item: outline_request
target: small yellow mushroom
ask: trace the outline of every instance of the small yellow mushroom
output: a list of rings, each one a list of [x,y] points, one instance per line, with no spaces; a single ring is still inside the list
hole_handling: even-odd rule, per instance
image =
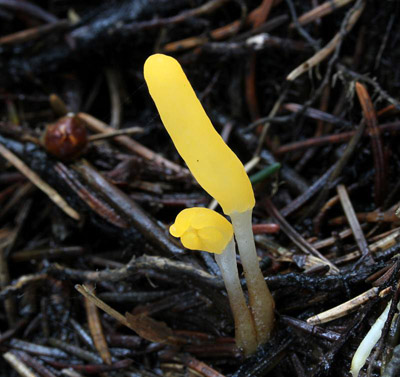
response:
[[[170,228],[170,233],[175,237],[181,238],[182,245],[191,250],[201,250],[217,254],[221,254],[233,237],[233,231],[232,226],[225,218],[214,211],[204,208],[194,208],[186,209],[180,212],[177,217],[174,224]]]
[[[191,250],[200,250],[214,253],[216,261],[219,266],[226,287],[235,325],[235,336],[237,346],[243,349],[244,353],[247,355],[254,353],[257,347],[257,340],[256,333],[252,316],[247,306],[243,292],[240,283],[236,260],[235,245],[233,239],[233,229],[231,224],[223,216],[212,210],[198,207],[182,210],[178,215],[174,223],[170,228],[170,232],[173,236],[181,238],[182,245]]]
[[[249,293],[249,301],[256,327],[258,344],[265,343],[269,338],[274,322],[274,301],[260,270],[252,230],[252,210],[255,204],[254,193],[249,179],[242,163],[234,153],[225,143],[212,124],[196,95],[180,65],[174,58],[160,54],[154,54],[147,59],[144,66],[144,76],[150,93],[156,105],[162,121],[179,153],[200,185],[213,197],[217,200],[225,213],[231,217],[237,243],[243,266]],[[189,242],[197,242],[193,235],[188,235]]]

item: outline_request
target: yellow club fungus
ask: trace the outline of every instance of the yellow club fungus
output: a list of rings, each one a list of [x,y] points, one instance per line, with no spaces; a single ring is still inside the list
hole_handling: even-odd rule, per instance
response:
[[[225,143],[216,131],[196,95],[180,65],[174,58],[160,54],[154,54],[147,59],[144,66],[144,76],[150,93],[155,103],[163,123],[173,141],[176,148],[198,182],[209,194],[217,200],[225,213],[231,217],[236,239],[244,270],[249,293],[249,300],[255,323],[258,343],[261,344],[267,341],[274,322],[274,302],[259,267],[251,224],[252,212],[255,202],[252,186],[243,165],[234,153]]]
[[[147,59],[144,66],[144,76],[151,95],[156,105],[162,121],[176,148],[197,181],[221,206],[225,214],[229,214],[235,211],[242,212],[254,207],[255,201],[252,186],[241,162],[216,131],[195,93],[191,85],[177,60],[171,57],[161,54],[154,54]]]
[[[233,229],[231,224],[223,216],[212,210],[205,208],[196,208],[184,209],[179,213],[174,223],[170,228],[170,232],[173,236],[181,238],[182,244],[187,248],[193,250],[200,250],[214,253],[216,261],[219,266],[226,287],[235,325],[235,336],[237,346],[243,349],[246,355],[253,353],[257,347],[257,339],[252,316],[247,306],[243,292],[240,283],[236,260],[235,245],[233,239]]]

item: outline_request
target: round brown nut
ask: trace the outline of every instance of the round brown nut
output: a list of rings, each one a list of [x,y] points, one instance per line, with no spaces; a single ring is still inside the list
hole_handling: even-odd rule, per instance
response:
[[[87,147],[88,141],[87,131],[84,122],[74,115],[69,115],[60,119],[55,123],[48,125],[44,134],[43,141],[44,146],[47,152],[62,160],[71,160],[77,157],[83,153]]]

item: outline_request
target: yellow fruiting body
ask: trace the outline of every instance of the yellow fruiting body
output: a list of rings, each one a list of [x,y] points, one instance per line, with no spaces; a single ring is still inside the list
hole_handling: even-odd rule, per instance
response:
[[[216,131],[197,97],[179,63],[173,58],[160,54],[156,54],[148,57],[144,67],[144,76],[150,93],[155,103],[163,123],[174,143],[177,150],[198,182],[221,206],[225,214],[230,215],[247,283],[252,316],[248,310],[238,281],[226,283],[228,293],[237,326],[237,343],[249,354],[255,351],[257,344],[264,344],[269,338],[274,322],[274,300],[267,286],[259,266],[252,229],[252,210],[255,204],[254,193],[249,179],[241,162]],[[219,220],[211,224],[211,216],[205,215],[202,220],[196,220],[190,211],[209,211],[205,209],[197,208],[182,211],[174,225],[169,229],[172,235],[180,237],[184,247],[216,253],[217,263],[222,266],[229,266],[229,272],[223,274],[225,281],[237,272],[234,243],[232,236],[232,226],[228,221],[221,217],[230,226],[229,237],[225,231],[221,231]],[[241,320],[242,314],[248,319]],[[246,326],[238,326],[243,322]],[[236,297],[242,297],[239,301]]]
[[[242,163],[235,154],[225,143],[215,129],[196,95],[180,65],[174,58],[161,54],[154,54],[147,59],[144,66],[144,76],[150,93],[155,103],[163,123],[174,143],[176,148],[197,181],[221,206],[225,214],[230,214],[234,212],[244,212],[254,207],[255,201],[253,190],[250,181]]]
[[[187,248],[191,250],[200,250],[212,253],[221,254],[233,237],[233,228],[229,221],[215,211],[205,208],[196,207],[183,210],[177,216],[174,224],[170,228],[170,233],[175,237],[181,238],[181,243]]]
[[[247,305],[240,283],[236,260],[235,245],[233,238],[233,228],[230,222],[221,215],[214,211],[206,208],[195,207],[183,210],[178,215],[174,223],[170,228],[170,233],[176,237],[180,237],[183,245],[189,249],[201,250],[215,253],[215,260],[220,268],[227,292],[235,324],[235,337],[237,346],[243,349],[245,355],[249,355],[255,352],[257,348],[257,335],[253,318],[251,313]]]

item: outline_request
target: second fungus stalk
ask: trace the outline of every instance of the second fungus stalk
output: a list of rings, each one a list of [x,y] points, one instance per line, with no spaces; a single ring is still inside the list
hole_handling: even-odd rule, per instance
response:
[[[249,292],[249,301],[255,323],[258,345],[268,341],[274,320],[274,302],[259,267],[251,224],[252,210],[255,204],[254,193],[250,181],[242,163],[235,154],[225,143],[212,124],[196,95],[180,65],[174,58],[159,53],[148,57],[144,67],[144,76],[151,95],[155,103],[163,123],[172,139],[177,150],[198,182],[221,206],[225,214],[231,217]]]
[[[249,301],[252,311],[255,323],[257,333],[257,337],[259,344],[265,343],[269,338],[274,322],[274,301],[260,269],[256,251],[254,238],[252,230],[252,209],[242,212],[234,212],[230,214],[241,259],[242,264],[244,271],[249,294]]]
[[[190,208],[180,212],[177,217],[174,224],[170,228],[170,233],[176,237],[180,237],[183,245],[187,248],[193,250],[201,250],[213,253],[215,254],[215,259],[219,267],[226,287],[235,325],[235,336],[237,346],[243,349],[246,355],[254,353],[257,347],[256,334],[252,315],[248,309],[240,283],[237,266],[235,248],[232,225],[224,217],[212,210],[204,208]]]

